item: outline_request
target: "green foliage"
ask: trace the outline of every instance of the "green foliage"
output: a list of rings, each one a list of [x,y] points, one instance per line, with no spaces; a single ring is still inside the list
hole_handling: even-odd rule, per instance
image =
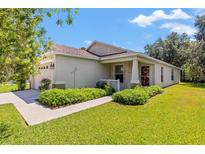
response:
[[[109,96],[113,94],[115,91],[115,90],[110,84],[106,84],[108,85],[105,85],[104,90],[105,90],[107,95]]]
[[[67,90],[59,89],[52,89],[41,92],[41,93],[39,96],[39,100],[41,103],[50,107],[57,107],[62,106],[69,105],[86,101],[99,98],[105,96],[106,94],[106,92],[104,90],[96,88],[82,88],[80,89],[65,89]]]
[[[104,89],[105,90],[107,95],[109,96],[112,95],[115,91],[115,89],[109,84],[105,81],[98,81],[96,84],[96,88]]]
[[[195,36],[198,41],[205,41],[205,21],[204,23],[205,19],[205,15],[201,15],[203,16],[197,16],[195,22],[195,26],[198,30],[198,31]]]
[[[19,88],[24,90],[25,86],[25,81],[32,75],[36,74],[38,70],[39,56],[43,53],[44,49],[49,47],[48,45],[50,40],[45,37],[46,30],[41,26],[41,24],[45,16],[51,17],[58,14],[58,20],[62,20],[58,25],[62,25],[65,23],[72,24],[73,19],[73,15],[76,14],[76,10],[70,9],[0,9],[0,20],[1,18],[0,27],[0,45],[1,43],[0,50],[0,83],[11,80],[18,82]],[[65,19],[60,18],[60,12],[67,13],[67,18]]]
[[[105,85],[107,85],[107,82],[105,81],[98,81],[96,84],[96,88],[99,88],[104,89]]]
[[[130,105],[142,105],[146,103],[149,97],[147,92],[145,90],[141,89],[127,89],[125,90],[124,90],[117,92],[113,94],[113,101],[123,104]]]
[[[113,95],[113,100],[116,102],[128,105],[142,105],[146,103],[148,99],[154,96],[163,92],[163,90],[160,86],[156,85],[151,86],[147,87],[138,86],[131,88],[133,89],[128,89],[118,92],[114,94]]]
[[[183,77],[182,79],[186,81],[199,82],[197,81],[204,82],[205,80],[205,28],[205,15],[201,16],[197,16],[195,20],[195,26],[197,30],[197,31],[195,35],[196,40],[192,41],[191,41],[189,37],[185,34],[180,35],[176,33],[172,33],[169,35],[163,40],[161,38],[157,40],[157,41],[150,45],[150,44],[145,46],[145,50],[147,54],[153,57],[183,68]]]
[[[172,33],[169,35],[163,40],[161,38],[152,44],[149,44],[145,46],[145,48],[146,54],[147,54],[152,57],[159,59],[174,65],[180,67],[185,63],[186,63],[187,57],[189,56],[190,48],[190,38],[185,34],[180,35],[176,33]]]
[[[51,80],[46,78],[45,78],[41,80],[40,85],[39,87],[40,91],[48,90],[51,83]]]
[[[151,86],[145,88],[145,89],[148,93],[149,97],[152,97],[163,92],[163,90],[160,86],[156,85]]]

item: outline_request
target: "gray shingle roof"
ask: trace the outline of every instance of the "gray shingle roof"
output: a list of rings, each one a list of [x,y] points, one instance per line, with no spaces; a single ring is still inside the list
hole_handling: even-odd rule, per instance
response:
[[[55,51],[55,53],[63,54],[68,55],[82,57],[86,58],[97,59],[98,57],[93,54],[90,53],[85,50],[80,49],[66,46],[64,45],[54,44],[51,48],[52,51]]]

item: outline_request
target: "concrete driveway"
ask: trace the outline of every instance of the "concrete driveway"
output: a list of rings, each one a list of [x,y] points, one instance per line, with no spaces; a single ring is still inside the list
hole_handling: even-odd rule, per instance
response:
[[[34,125],[51,120],[68,115],[90,108],[103,104],[104,104],[111,101],[113,99],[109,96],[108,96],[93,100],[68,106],[55,109],[51,109],[47,107],[42,105],[37,101],[36,100],[39,94],[39,91],[33,90],[24,90],[26,91],[21,91],[4,93],[0,94],[0,105],[3,104],[12,103],[16,108],[22,116],[28,125]]]
[[[31,103],[35,103],[37,98],[38,98],[38,96],[40,93],[40,91],[31,89],[32,90],[28,90],[20,91],[12,92],[13,94],[22,99],[25,103],[30,104]]]

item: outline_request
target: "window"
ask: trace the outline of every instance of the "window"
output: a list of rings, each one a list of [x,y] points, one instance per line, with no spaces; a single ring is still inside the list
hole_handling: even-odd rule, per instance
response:
[[[172,69],[171,72],[171,79],[173,82],[174,78],[174,69]]]
[[[164,79],[163,76],[164,78],[163,73],[163,67],[161,67],[161,82],[165,81],[162,79]]]
[[[115,79],[118,80],[119,79],[122,84],[124,79],[124,74],[123,76],[124,72],[124,70],[123,65],[116,65],[115,68]]]

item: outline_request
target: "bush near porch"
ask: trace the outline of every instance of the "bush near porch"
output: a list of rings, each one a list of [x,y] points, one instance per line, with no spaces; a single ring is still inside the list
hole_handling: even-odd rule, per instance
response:
[[[115,91],[115,89],[109,84],[105,81],[98,81],[96,84],[96,88],[104,89],[105,90],[107,95],[109,96],[112,95]]]
[[[156,85],[155,85],[147,87],[137,86],[132,89],[126,89],[122,91],[118,92],[113,95],[113,99],[114,101],[122,104],[131,105],[141,105],[145,104],[148,100],[150,98],[154,96],[163,92],[163,90],[160,86]]]
[[[67,90],[59,89],[52,89],[44,91],[39,95],[39,101],[43,104],[50,107],[57,107],[69,105],[86,101],[96,99],[101,97],[106,96],[106,91],[102,89],[94,88],[77,88],[75,89],[65,89]]]

